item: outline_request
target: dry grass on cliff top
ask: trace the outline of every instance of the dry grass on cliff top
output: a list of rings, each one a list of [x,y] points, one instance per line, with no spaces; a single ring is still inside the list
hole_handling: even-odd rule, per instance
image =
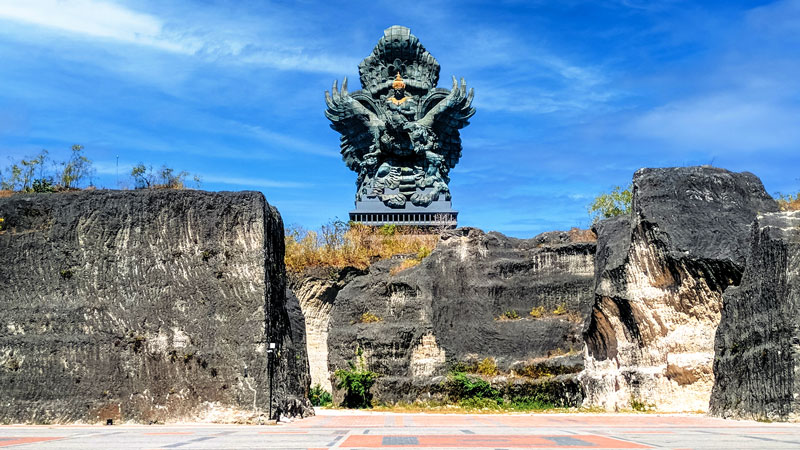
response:
[[[415,227],[403,227],[393,226],[373,227],[360,224],[335,221],[322,226],[319,230],[305,230],[299,227],[288,227],[285,231],[285,262],[287,270],[294,272],[301,272],[308,268],[323,267],[337,268],[350,267],[365,269],[374,261],[402,254],[427,255],[432,251],[439,239],[439,234],[427,232]]]
[[[800,210],[800,193],[793,195],[786,195],[780,194],[777,200],[779,206],[782,211],[796,211]]]

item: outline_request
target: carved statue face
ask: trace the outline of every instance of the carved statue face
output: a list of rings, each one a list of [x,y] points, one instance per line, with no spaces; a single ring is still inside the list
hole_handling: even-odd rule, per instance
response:
[[[394,93],[394,97],[398,99],[401,99],[405,97],[405,88],[401,88],[397,89],[393,89]]]

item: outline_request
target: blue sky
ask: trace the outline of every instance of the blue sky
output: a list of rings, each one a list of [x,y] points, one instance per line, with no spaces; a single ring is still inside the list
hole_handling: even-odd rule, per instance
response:
[[[118,156],[121,185],[133,185],[127,175],[134,163],[165,165],[200,175],[204,190],[260,190],[281,212],[286,223],[313,228],[335,217],[346,219],[355,195],[355,175],[340,161],[338,135],[324,118],[324,91],[346,75],[357,90],[357,63],[369,54],[387,26],[407,25],[441,64],[442,88],[454,74],[475,88],[477,113],[462,133],[464,156],[451,174],[451,189],[460,224],[527,238],[543,231],[590,225],[586,206],[596,194],[627,183],[637,168],[705,164],[758,174],[770,193],[800,191],[800,1],[539,1],[447,2],[179,1],[9,0],[0,2],[0,157],[4,164],[47,148],[55,159],[65,159],[71,144],[83,144],[96,169],[95,185],[115,188]]]

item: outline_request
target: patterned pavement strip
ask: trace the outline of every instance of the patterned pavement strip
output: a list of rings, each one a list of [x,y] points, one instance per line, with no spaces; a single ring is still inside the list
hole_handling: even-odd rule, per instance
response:
[[[400,414],[377,412],[321,410],[318,416],[275,426],[220,425],[200,424],[176,425],[52,426],[0,426],[0,447],[75,450],[104,449],[122,450],[135,449],[250,449],[300,448],[305,449],[362,448],[452,449],[457,448],[514,449],[522,448],[581,449],[714,449],[721,448],[744,449],[800,449],[800,424],[764,423],[749,421],[729,421],[697,415],[613,414]]]
[[[12,437],[0,437],[0,447],[13,446],[17,445],[56,440],[61,439],[58,437]]]
[[[566,435],[562,436],[542,435],[440,435],[402,436],[354,435],[347,438],[340,447],[347,448],[383,448],[400,446],[406,448],[499,448],[555,448],[618,449],[643,449],[652,447],[630,442],[594,435]]]

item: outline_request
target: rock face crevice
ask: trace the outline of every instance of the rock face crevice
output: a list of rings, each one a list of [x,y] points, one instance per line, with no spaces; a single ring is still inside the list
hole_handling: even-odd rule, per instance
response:
[[[266,416],[269,405],[267,343],[277,343],[274,373],[274,406],[287,416],[313,413],[307,400],[308,372],[303,337],[303,317],[285,294],[286,283],[283,266],[283,224],[277,211],[257,192],[213,193],[196,191],[150,190],[146,191],[88,191],[59,194],[16,195],[0,200],[0,217],[5,218],[6,230],[0,233],[0,382],[0,421],[33,423],[94,422],[109,419],[139,422],[202,420],[227,422],[256,420]]]
[[[800,228],[800,212],[785,212],[760,215],[752,225],[748,258],[741,285],[727,290],[724,295],[721,321],[716,334],[714,372],[716,380],[711,398],[710,413],[721,417],[778,420],[798,420],[800,416],[800,325]]]
[[[472,364],[487,358],[494,358],[501,374],[524,373],[523,366],[553,364],[549,373],[573,373],[580,370],[580,359],[563,355],[577,356],[583,348],[581,333],[590,311],[593,296],[594,250],[593,234],[588,242],[575,241],[566,232],[552,232],[527,240],[513,239],[498,233],[485,233],[476,229],[464,228],[444,233],[434,251],[418,265],[393,275],[390,269],[400,263],[400,258],[375,262],[365,274],[355,277],[339,290],[331,309],[327,332],[328,374],[345,367],[361,352],[369,369],[382,375],[372,389],[376,400],[388,403],[429,399],[441,394],[441,384],[449,370],[459,364]],[[576,404],[582,397],[574,375],[564,375],[559,378],[564,404]],[[375,316],[380,321],[362,323],[365,312]],[[520,318],[507,318],[504,313],[515,311]],[[534,318],[529,312],[537,307],[540,315]],[[531,387],[521,385],[514,389],[522,391]],[[334,389],[335,399],[342,395]]]
[[[336,296],[341,289],[356,276],[362,275],[366,272],[349,267],[342,269],[310,269],[302,273],[294,273],[289,275],[289,287],[298,300],[305,322],[305,337],[309,362],[311,383],[312,386],[320,385],[323,389],[329,392],[333,391],[328,365],[328,329],[331,312],[335,302]]]
[[[595,227],[598,238],[595,279],[595,303],[586,332],[586,370],[580,375],[586,394],[585,405],[600,406],[611,410],[646,405],[665,411],[706,410],[714,380],[712,370],[714,333],[719,322],[723,290],[739,283],[744,266],[748,226],[759,211],[775,211],[777,206],[756,177],[748,173],[734,173],[711,166],[661,169],[641,169],[634,174],[633,215],[604,221]]]

